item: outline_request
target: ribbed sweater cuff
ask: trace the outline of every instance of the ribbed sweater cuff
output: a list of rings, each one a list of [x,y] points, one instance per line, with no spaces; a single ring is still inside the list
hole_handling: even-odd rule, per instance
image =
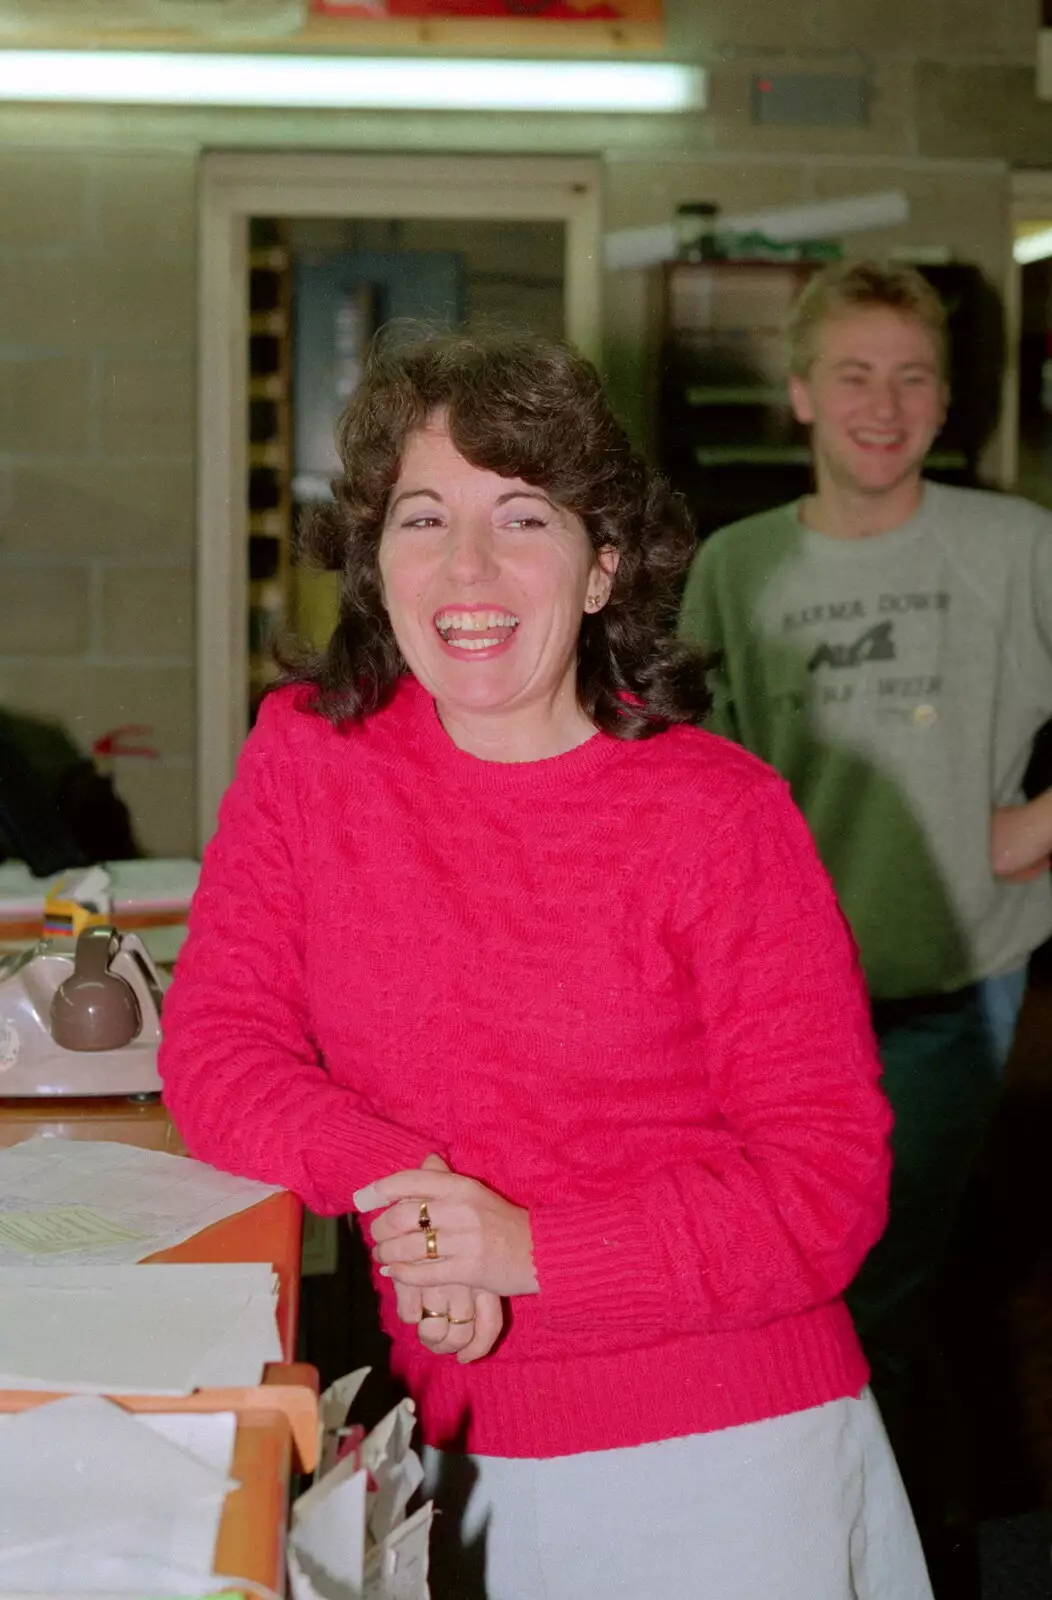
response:
[[[657,1254],[641,1220],[619,1202],[592,1202],[574,1205],[532,1208],[530,1213],[535,1271],[540,1289],[540,1308],[546,1323],[556,1329],[595,1328],[613,1319],[631,1321],[641,1333],[646,1329],[663,1330],[669,1326],[669,1286],[662,1279]]]
[[[418,1168],[428,1154],[444,1154],[434,1141],[425,1142],[417,1135],[384,1120],[339,1104],[346,1096],[336,1095],[337,1107],[333,1114],[317,1124],[306,1161],[314,1189],[325,1197],[321,1214],[338,1214],[354,1210],[352,1197],[360,1188],[399,1171]]]

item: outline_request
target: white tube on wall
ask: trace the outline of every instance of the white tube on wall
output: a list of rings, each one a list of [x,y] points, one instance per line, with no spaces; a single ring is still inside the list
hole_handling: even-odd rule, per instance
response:
[[[716,223],[717,232],[738,233],[760,233],[775,242],[835,238],[856,232],[899,225],[909,220],[909,200],[903,191],[891,190],[815,203],[719,217]],[[608,271],[644,268],[676,256],[676,232],[670,224],[611,232],[604,237],[604,264]]]

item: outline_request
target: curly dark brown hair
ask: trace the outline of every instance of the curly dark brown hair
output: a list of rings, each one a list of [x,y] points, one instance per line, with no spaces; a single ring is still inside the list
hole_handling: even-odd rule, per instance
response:
[[[708,708],[704,657],[673,637],[679,590],[696,544],[686,503],[634,451],[604,397],[596,369],[567,344],[531,336],[435,334],[406,344],[403,334],[387,331],[374,341],[358,388],[341,420],[337,441],[345,475],[333,481],[334,502],[319,507],[303,531],[303,556],[313,564],[341,571],[338,621],[327,648],[318,654],[283,656],[284,681],[311,685],[313,708],[334,722],[362,719],[382,707],[406,667],[384,608],[378,557],[387,506],[408,437],[440,413],[459,452],[472,465],[537,487],[581,519],[594,548],[613,547],[620,558],[610,597],[601,612],[583,616],[577,651],[577,691],[580,707],[599,729],[625,739],[646,737],[676,723],[698,723]]]

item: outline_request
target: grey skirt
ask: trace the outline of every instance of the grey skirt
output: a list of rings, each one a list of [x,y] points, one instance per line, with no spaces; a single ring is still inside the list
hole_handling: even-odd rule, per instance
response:
[[[431,1590],[433,1600],[931,1600],[931,1588],[906,1495],[875,1403],[867,1389],[860,1397],[737,1428],[621,1449],[540,1460],[424,1453],[425,1492],[435,1500]]]

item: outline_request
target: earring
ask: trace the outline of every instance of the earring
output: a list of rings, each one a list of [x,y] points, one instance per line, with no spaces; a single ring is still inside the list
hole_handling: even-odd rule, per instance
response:
[[[594,611],[600,608],[602,603],[601,595],[588,595],[586,599],[586,605],[589,610]]]

